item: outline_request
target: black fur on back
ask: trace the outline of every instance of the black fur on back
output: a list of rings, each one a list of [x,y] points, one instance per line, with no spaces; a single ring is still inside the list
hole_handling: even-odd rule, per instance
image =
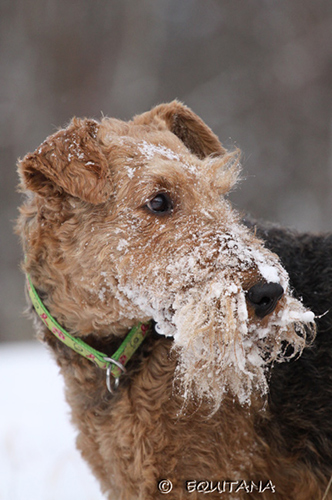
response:
[[[271,421],[268,422],[269,429],[265,437],[269,436],[271,446],[282,446],[290,454],[307,463],[310,467],[319,469],[328,478],[332,472],[332,235],[299,234],[290,230],[246,219],[245,224],[255,230],[257,235],[265,241],[265,246],[277,254],[289,274],[291,286],[296,297],[301,298],[305,306],[312,310],[317,317],[317,335],[311,347],[306,348],[300,358],[287,363],[275,364],[271,372],[269,404]]]

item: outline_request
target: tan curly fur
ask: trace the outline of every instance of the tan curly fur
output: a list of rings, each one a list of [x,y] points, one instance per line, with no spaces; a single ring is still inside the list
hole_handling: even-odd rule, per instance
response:
[[[312,315],[290,294],[287,274],[276,256],[264,248],[263,243],[244,227],[225,197],[239,177],[239,152],[226,152],[211,130],[187,107],[175,101],[158,107],[127,122],[106,118],[101,121],[74,118],[69,126],[50,137],[34,152],[19,161],[20,189],[27,194],[17,226],[26,258],[24,265],[47,308],[67,331],[111,355],[133,325],[153,319],[158,332],[148,337],[128,365],[128,374],[123,377],[114,397],[106,390],[104,372],[62,344],[35,318],[39,338],[50,345],[63,374],[73,422],[79,431],[77,445],[98,479],[107,498],[114,500],[149,500],[166,497],[158,489],[159,480],[172,480],[173,489],[166,499],[203,498],[202,493],[186,491],[185,485],[188,480],[236,480],[272,482],[276,490],[229,493],[230,498],[297,500],[319,499],[327,480],[287,453],[282,434],[265,439],[269,426],[269,410],[266,404],[267,378],[270,365],[301,353],[308,335],[313,335]],[[245,296],[252,286],[274,280],[281,283],[285,292],[273,311],[259,319]],[[161,193],[171,201],[171,208],[159,214],[149,208],[151,201]],[[208,498],[220,498],[220,493],[209,493]]]

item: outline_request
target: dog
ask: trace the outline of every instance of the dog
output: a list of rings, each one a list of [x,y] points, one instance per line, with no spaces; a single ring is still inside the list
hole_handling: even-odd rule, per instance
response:
[[[27,195],[17,222],[25,257],[22,263],[38,338],[50,346],[64,378],[73,422],[78,430],[77,446],[95,474],[108,500],[127,500],[178,499],[212,497],[295,500],[332,499],[329,481],[332,473],[331,360],[332,236],[299,235],[240,216],[232,207],[226,196],[240,177],[240,151],[226,151],[215,134],[195,113],[178,101],[157,106],[127,122],[111,118],[96,120],[74,118],[68,126],[47,138],[35,152],[27,154],[18,164],[21,191]]]

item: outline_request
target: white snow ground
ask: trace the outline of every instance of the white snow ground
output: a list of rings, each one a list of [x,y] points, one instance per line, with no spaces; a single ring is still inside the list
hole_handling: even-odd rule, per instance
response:
[[[75,447],[75,430],[70,423],[69,408],[64,399],[63,380],[55,363],[45,347],[35,342],[0,344],[0,500],[104,500],[96,481]]]

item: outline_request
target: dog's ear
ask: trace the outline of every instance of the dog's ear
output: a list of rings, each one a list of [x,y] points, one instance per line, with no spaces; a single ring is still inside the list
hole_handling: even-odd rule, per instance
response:
[[[111,186],[109,176],[109,170],[106,158],[103,153],[97,139],[99,124],[94,120],[74,118],[68,127],[59,131],[45,140],[35,152],[27,154],[18,164],[20,177],[24,188],[36,192],[40,195],[46,197],[60,194],[64,192],[88,202],[95,204],[101,203],[107,200],[111,193]]]
[[[158,121],[163,122],[169,130],[177,136],[192,153],[202,159],[211,154],[223,155],[226,151],[222,146],[218,138],[206,124],[194,113],[186,106],[176,100],[170,103],[157,106],[150,111],[134,118],[134,123],[147,124]]]

